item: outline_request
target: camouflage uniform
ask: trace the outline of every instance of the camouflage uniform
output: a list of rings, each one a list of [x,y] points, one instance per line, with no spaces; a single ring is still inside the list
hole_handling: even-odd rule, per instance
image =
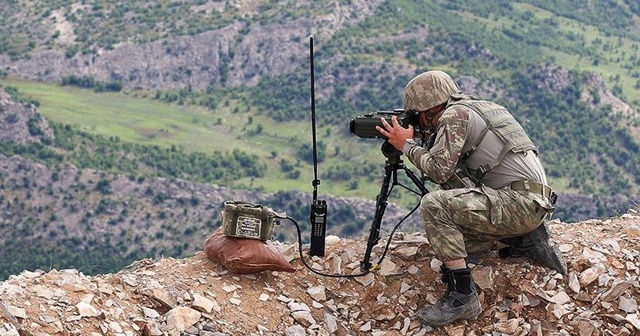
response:
[[[438,258],[442,260],[453,260],[467,257],[467,252],[472,253],[488,250],[495,241],[505,238],[524,235],[532,231],[541,223],[546,211],[535,204],[532,199],[536,196],[526,196],[507,187],[500,188],[495,190],[485,186],[478,187],[436,191],[423,197],[421,204],[421,212],[426,233],[433,248]]]
[[[539,194],[518,192],[511,189],[509,183],[520,180],[531,180],[546,184],[546,180],[542,166],[536,154],[530,151],[523,153],[508,153],[503,163],[488,173],[479,187],[435,191],[425,195],[421,203],[421,212],[426,232],[437,256],[442,260],[452,260],[467,257],[467,250],[472,253],[488,249],[495,241],[505,238],[523,235],[535,229],[542,221],[547,212],[554,208]],[[428,149],[420,147],[415,141],[410,140],[405,144],[403,151],[412,163],[436,183],[444,183],[451,179],[458,167],[459,161],[466,147],[482,132],[479,127],[468,127],[470,119],[475,123],[482,123],[482,119],[474,115],[472,110],[463,106],[455,106],[445,110],[439,120],[436,139],[432,147]],[[478,151],[466,163],[486,162],[495,157],[502,147],[500,140],[487,133],[485,142],[492,143],[493,153]]]
[[[406,113],[422,113],[421,123],[430,122],[436,138],[430,148],[424,148],[408,138],[401,149],[407,158],[431,180],[444,188],[427,194],[421,200],[420,209],[428,239],[438,258],[446,263],[441,267],[442,281],[448,286],[444,296],[437,302],[418,311],[417,316],[422,323],[431,326],[443,326],[459,319],[475,319],[482,311],[470,268],[465,265],[461,269],[458,260],[467,258],[467,253],[485,251],[497,240],[509,239],[514,242],[526,242],[535,245],[547,232],[539,229],[546,215],[554,210],[550,200],[551,195],[537,150],[520,125],[504,107],[489,101],[483,101],[464,95],[449,75],[440,71],[429,71],[417,76],[406,85],[404,109]],[[533,251],[535,256],[546,258],[548,249],[516,249],[524,255]]]
[[[467,257],[467,252],[477,252],[488,249],[496,240],[523,235],[534,230],[553,207],[542,195],[533,193],[521,193],[510,188],[510,183],[521,180],[534,181],[547,184],[543,166],[531,146],[519,152],[508,152],[500,163],[486,174],[478,187],[434,191],[424,196],[420,208],[427,236],[439,259],[452,260]],[[474,153],[465,161],[465,165],[473,171],[481,165],[496,159],[504,146],[504,142],[492,132],[483,132],[487,126],[486,120],[466,104],[457,104],[450,96],[459,96],[461,101],[467,101],[453,81],[439,81],[441,74],[429,77],[429,81],[419,82],[415,79],[407,85],[405,96],[405,109],[409,111],[424,111],[439,104],[448,103],[438,122],[435,141],[429,149],[421,147],[413,140],[407,140],[402,151],[412,163],[433,181],[440,184],[449,181],[460,168],[462,156],[483,137]],[[445,98],[432,94],[434,86],[448,94]],[[504,108],[491,102],[493,110],[498,110],[512,118]]]

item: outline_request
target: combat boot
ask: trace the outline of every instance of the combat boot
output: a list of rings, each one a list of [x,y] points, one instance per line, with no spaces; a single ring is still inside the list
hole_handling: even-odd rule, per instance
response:
[[[510,246],[508,246],[499,250],[499,254],[501,258],[514,257],[527,257],[539,263],[557,271],[563,275],[567,275],[568,271],[567,265],[565,260],[557,245],[552,241],[545,221],[532,232],[523,236],[503,239],[499,241]]]
[[[471,270],[468,268],[457,270],[451,270],[442,265],[441,269],[442,275],[441,279],[447,286],[446,294],[435,304],[424,308],[417,312],[417,318],[425,325],[433,327],[445,326],[459,319],[475,319],[482,311],[479,301],[477,291],[471,275]]]

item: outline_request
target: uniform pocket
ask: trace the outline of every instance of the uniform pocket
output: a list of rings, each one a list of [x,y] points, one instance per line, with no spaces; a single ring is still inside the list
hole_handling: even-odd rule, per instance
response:
[[[485,222],[490,222],[495,226],[501,223],[503,219],[503,202],[497,191],[485,186],[473,188],[455,189],[446,191],[448,198],[447,202],[453,217],[465,221],[474,221],[478,224]]]
[[[478,187],[476,188],[466,188],[454,189],[446,191],[449,204],[452,211],[463,211],[467,210],[476,211],[483,211],[488,210],[487,202],[484,196],[484,192]]]
[[[483,184],[480,188],[484,194],[488,198],[489,204],[489,208],[490,220],[492,224],[497,225],[501,224],[503,219],[503,211],[504,203],[497,190],[495,190],[484,185]]]
[[[545,198],[535,197],[534,196],[533,201],[538,207],[543,209],[549,214],[555,212],[555,207]]]

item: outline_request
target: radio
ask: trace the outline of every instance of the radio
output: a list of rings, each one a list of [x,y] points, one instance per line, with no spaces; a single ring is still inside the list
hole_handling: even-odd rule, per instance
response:
[[[225,201],[224,206],[223,217],[222,222],[224,234],[227,236],[243,238],[257,239],[265,241],[272,238],[273,231],[273,227],[277,218],[286,218],[286,214],[284,217],[280,214],[276,213],[273,209],[257,204],[239,201]]]

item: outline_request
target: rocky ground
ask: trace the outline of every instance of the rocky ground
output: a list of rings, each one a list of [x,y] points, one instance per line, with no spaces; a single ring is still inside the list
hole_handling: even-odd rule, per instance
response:
[[[568,262],[570,275],[564,276],[522,259],[502,260],[494,250],[481,257],[473,267],[473,274],[480,291],[484,311],[475,322],[456,322],[451,326],[435,329],[421,326],[415,316],[417,310],[424,305],[436,301],[445,290],[438,277],[439,261],[434,258],[424,235],[417,233],[397,233],[391,243],[389,252],[375,273],[355,278],[337,278],[321,276],[309,271],[300,261],[296,245],[273,242],[297,270],[293,273],[267,271],[251,275],[232,275],[221,265],[208,260],[203,251],[185,259],[164,258],[157,260],[141,260],[114,274],[88,276],[77,270],[25,271],[0,283],[0,335],[194,335],[211,336],[234,335],[605,335],[640,335],[638,302],[640,298],[640,216],[634,210],[617,218],[573,223],[551,222],[549,227]],[[366,240],[349,240],[328,236],[326,257],[306,258],[314,268],[330,273],[346,274],[359,273],[359,265],[366,246]],[[374,248],[375,262],[381,254],[386,242],[382,241]]]

